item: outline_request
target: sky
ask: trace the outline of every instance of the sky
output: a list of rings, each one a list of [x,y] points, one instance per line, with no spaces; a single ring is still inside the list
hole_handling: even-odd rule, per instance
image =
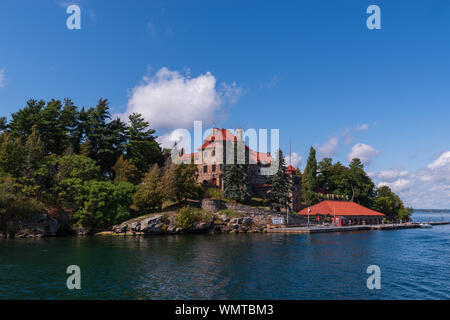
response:
[[[352,157],[360,157],[377,185],[388,185],[401,196],[406,205],[418,208],[450,208],[450,37],[450,2],[444,0],[416,1],[322,1],[196,1],[90,0],[68,1],[44,0],[1,0],[0,8],[0,116],[7,116],[25,106],[27,99],[71,98],[78,107],[95,106],[99,98],[108,98],[113,115],[124,118],[132,112],[141,112],[156,131],[163,146],[170,144],[170,133],[177,128],[192,129],[194,120],[203,121],[203,127],[280,129],[280,146],[286,155],[292,152],[290,163],[304,169],[310,146],[317,148],[318,158],[329,157],[346,165]],[[381,29],[368,29],[366,8],[378,4],[381,14]],[[71,15],[65,11],[73,3],[80,7],[81,29],[68,30],[66,22]]]

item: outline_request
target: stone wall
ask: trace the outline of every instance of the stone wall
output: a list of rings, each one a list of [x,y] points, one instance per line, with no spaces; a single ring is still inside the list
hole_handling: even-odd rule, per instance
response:
[[[202,198],[201,205],[202,209],[207,210],[205,211],[215,212],[219,210],[220,210],[222,201],[217,199],[204,198],[203,200]]]
[[[242,215],[251,217],[257,224],[261,225],[265,223],[271,225],[272,225],[272,218],[283,218],[285,227],[286,221],[286,213],[278,212],[273,210],[269,210],[262,208],[253,207],[232,203],[225,203],[224,206],[228,209],[235,211]],[[307,224],[307,220],[306,218],[295,213],[289,213],[288,224],[290,226],[299,226]]]

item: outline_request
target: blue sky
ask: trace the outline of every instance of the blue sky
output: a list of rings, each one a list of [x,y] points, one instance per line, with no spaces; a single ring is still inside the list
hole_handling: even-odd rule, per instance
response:
[[[101,96],[109,99],[113,113],[120,114],[141,110],[162,137],[194,120],[204,120],[206,124],[230,128],[280,128],[281,147],[288,153],[290,138],[292,142],[293,162],[304,168],[310,144],[316,146],[320,156],[330,156],[346,164],[349,154],[366,158],[367,168],[377,183],[389,184],[410,206],[431,208],[450,207],[450,110],[450,13],[448,1],[201,1],[88,1],[21,1],[3,0],[0,4],[0,115],[6,116],[24,106],[28,99],[72,98],[78,106],[93,106]],[[66,9],[71,3],[81,6],[81,30],[68,30]],[[381,8],[381,30],[368,30],[366,8],[373,3]]]

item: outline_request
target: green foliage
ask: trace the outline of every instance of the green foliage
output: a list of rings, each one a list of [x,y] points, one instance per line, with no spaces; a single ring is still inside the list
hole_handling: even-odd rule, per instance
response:
[[[84,226],[96,229],[105,228],[124,221],[131,218],[130,206],[132,196],[136,190],[136,186],[127,182],[120,182],[115,184],[108,181],[99,181],[91,180],[83,184],[79,191],[77,198],[79,208],[74,217]]]
[[[317,171],[316,150],[312,147],[311,147],[304,173],[303,172],[302,179],[302,197],[305,204],[309,205],[317,203],[318,199],[316,194],[318,186],[317,175]]]
[[[151,170],[146,174],[142,182],[139,186],[137,192],[133,196],[133,204],[136,209],[142,212],[148,212],[156,209],[160,211],[162,210],[162,205],[165,198],[162,185],[161,178],[161,171],[156,163]]]
[[[133,113],[129,116],[130,126],[128,129],[129,133],[129,137],[128,141],[125,145],[127,158],[131,160],[140,171],[147,171],[151,164],[163,165],[162,151],[159,145],[156,141],[156,137],[154,136],[155,130],[149,128],[149,125],[140,114]]]
[[[0,215],[8,219],[26,219],[37,213],[44,211],[44,207],[41,202],[34,198],[29,198],[25,197],[21,194],[16,193],[15,182],[13,178],[9,176],[0,176]]]
[[[243,202],[249,198],[250,194],[248,188],[247,166],[239,163],[243,163],[242,159],[238,159],[238,143],[233,143],[234,151],[234,159],[233,163],[229,164],[225,164],[224,169],[224,189],[223,196],[236,202]]]
[[[382,186],[376,190],[376,196],[374,202],[373,209],[385,214],[389,220],[398,220],[396,219],[408,220],[410,219],[408,210],[404,207],[403,203],[399,197],[394,193],[391,190],[388,186]]]
[[[193,199],[198,197],[199,186],[197,185],[195,176],[196,172],[196,166],[192,164],[181,163],[176,167],[175,172],[176,176],[175,189],[175,194],[176,198],[179,202],[183,201],[187,201],[189,199]]]
[[[133,163],[125,159],[124,159],[123,155],[121,155],[112,169],[113,169],[115,177],[113,181],[118,182],[122,181],[129,182],[135,184],[139,184],[140,180],[140,173],[136,167]]]
[[[204,195],[209,198],[214,199],[222,199],[223,195],[222,191],[220,188],[214,187],[206,187],[208,188],[204,188]]]
[[[175,219],[176,226],[183,229],[188,229],[192,228],[194,224],[199,218],[199,213],[198,211],[188,207],[183,207],[183,208],[179,210],[178,214]]]
[[[284,157],[281,148],[278,153],[278,168],[277,173],[270,177],[271,185],[268,192],[268,199],[270,207],[278,211],[283,208],[287,206],[290,200],[290,195],[292,186],[292,182],[290,176],[286,172],[286,166]]]

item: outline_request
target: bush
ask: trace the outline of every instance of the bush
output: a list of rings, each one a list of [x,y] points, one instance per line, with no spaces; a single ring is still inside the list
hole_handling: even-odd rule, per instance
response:
[[[222,199],[222,191],[220,188],[210,187],[209,188],[205,188],[204,192],[204,196],[205,198],[218,199]]]
[[[199,215],[198,212],[188,207],[183,207],[183,208],[179,210],[178,214],[175,219],[176,225],[178,227],[184,229],[189,229],[193,227],[193,225],[197,220]]]
[[[130,218],[131,215],[129,207],[131,203],[131,198],[136,190],[136,186],[127,182],[120,182],[115,184],[107,181],[97,181],[93,180],[85,183],[79,191],[77,201],[79,208],[75,216],[84,227],[103,228],[120,223]]]

